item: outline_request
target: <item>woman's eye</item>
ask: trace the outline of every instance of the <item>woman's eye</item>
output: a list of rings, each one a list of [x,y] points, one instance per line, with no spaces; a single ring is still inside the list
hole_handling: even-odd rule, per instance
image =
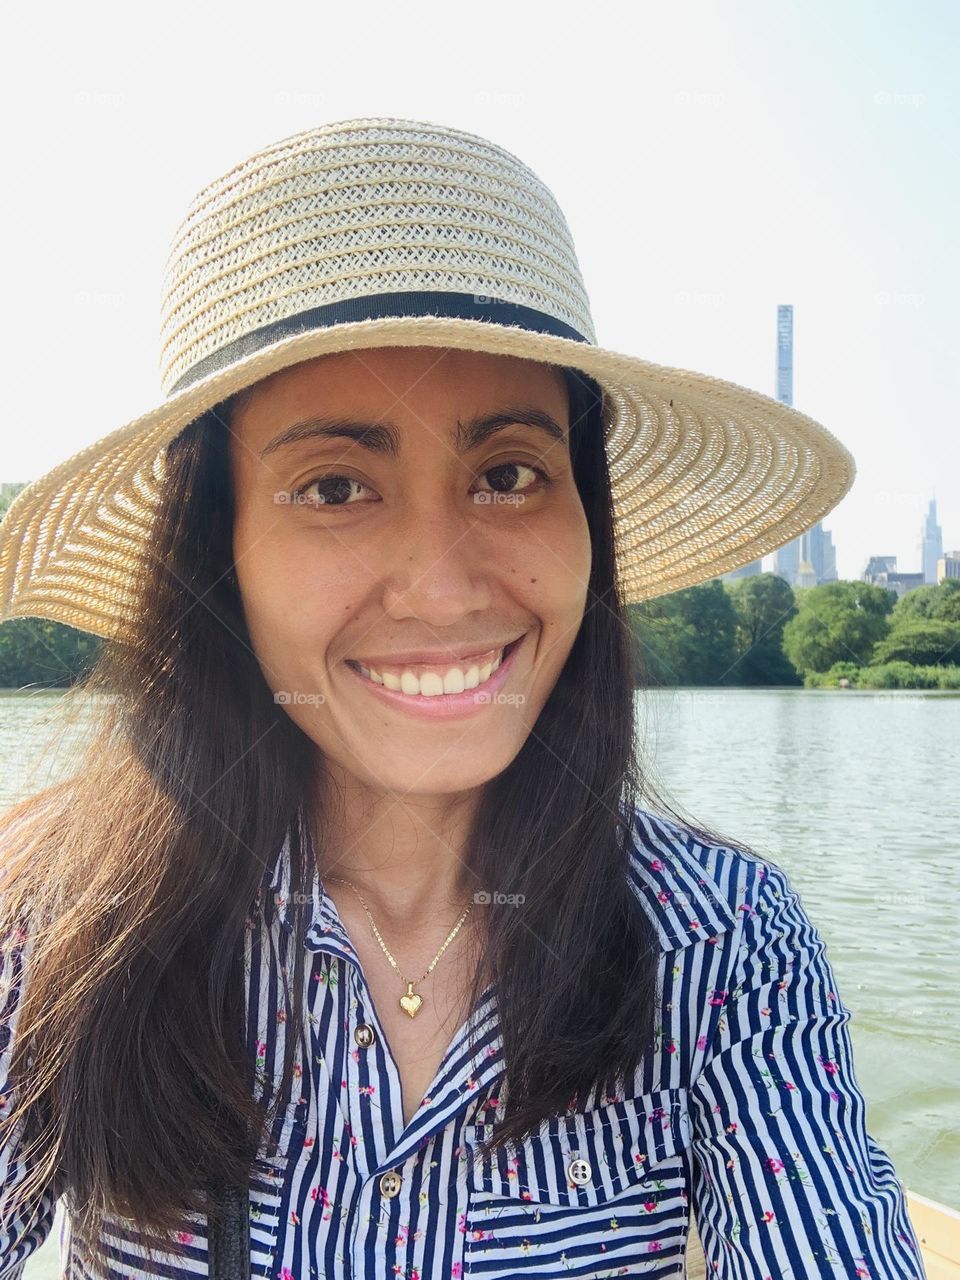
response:
[[[342,475],[330,475],[311,479],[290,494],[292,502],[320,506],[337,506],[352,505],[349,500],[352,494],[367,487],[353,477]],[[317,490],[315,495],[309,491]]]
[[[537,483],[523,485],[519,490],[515,490],[510,487],[516,482],[521,472],[528,472],[537,477],[541,485],[549,484],[549,476],[540,468],[520,462],[510,462],[498,464],[482,473],[483,477],[496,477],[493,481],[493,491],[505,493],[519,492],[523,493],[538,487]]]

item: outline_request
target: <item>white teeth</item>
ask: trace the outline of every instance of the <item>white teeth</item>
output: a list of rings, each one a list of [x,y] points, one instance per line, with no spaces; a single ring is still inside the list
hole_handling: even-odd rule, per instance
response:
[[[428,697],[442,694],[459,693],[475,688],[488,680],[501,664],[503,656],[502,649],[494,660],[486,662],[481,667],[474,663],[465,667],[451,666],[442,677],[436,672],[427,672],[418,677],[412,670],[404,670],[399,676],[390,672],[381,673],[358,663],[361,672],[365,677],[393,691],[399,691],[411,696],[418,695]]]
[[[443,678],[442,683],[442,690],[444,694],[461,693],[465,691],[466,683],[466,678],[464,673],[460,668],[454,667],[449,669]]]

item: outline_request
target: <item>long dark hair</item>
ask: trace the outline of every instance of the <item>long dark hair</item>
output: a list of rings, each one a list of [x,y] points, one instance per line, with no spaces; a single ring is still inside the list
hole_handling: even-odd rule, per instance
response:
[[[291,1098],[294,1036],[288,1030],[281,1088],[255,1101],[243,1011],[241,945],[264,873],[291,831],[290,911],[302,939],[310,852],[297,833],[299,812],[322,837],[323,815],[313,811],[318,749],[274,701],[253,652],[232,570],[233,500],[226,401],[191,424],[170,444],[133,639],[105,643],[96,666],[70,695],[97,712],[96,731],[75,775],[6,811],[0,904],[5,948],[29,935],[31,948],[10,1072],[16,1095],[0,1134],[24,1121],[33,1163],[16,1190],[16,1204],[34,1204],[51,1181],[66,1194],[76,1236],[97,1257],[102,1214],[128,1217],[170,1247],[187,1213],[216,1214],[224,1185],[243,1186],[266,1127]],[[625,875],[631,815],[643,792],[654,794],[638,758],[633,699],[638,666],[617,574],[610,478],[604,443],[614,409],[593,380],[564,369],[569,392],[571,461],[593,546],[586,612],[569,658],[536,724],[513,763],[486,785],[464,855],[482,886],[523,897],[523,907],[490,908],[470,1008],[493,974],[504,1048],[506,1113],[492,1143],[521,1138],[599,1085],[607,1093],[633,1074],[655,1039],[658,940]],[[303,945],[293,947],[292,1010],[295,1027],[303,1031]]]

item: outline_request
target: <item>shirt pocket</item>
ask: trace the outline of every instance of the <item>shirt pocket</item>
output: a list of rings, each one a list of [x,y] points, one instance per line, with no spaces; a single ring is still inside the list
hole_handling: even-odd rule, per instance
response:
[[[655,1276],[681,1274],[688,1222],[686,1155],[691,1139],[686,1089],[667,1089],[617,1101],[592,1109],[549,1117],[536,1135],[527,1137],[511,1149],[480,1158],[476,1146],[492,1135],[492,1124],[469,1124],[464,1136],[467,1161],[467,1207],[462,1224],[464,1235],[464,1276],[513,1277],[519,1274],[589,1278],[631,1273]]]

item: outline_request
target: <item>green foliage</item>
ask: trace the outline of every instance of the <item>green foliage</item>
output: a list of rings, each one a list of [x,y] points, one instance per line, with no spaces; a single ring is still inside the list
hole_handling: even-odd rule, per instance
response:
[[[14,497],[25,487],[25,483],[9,483],[0,487],[0,519],[5,514]]]
[[[50,687],[64,687],[73,683],[81,673],[90,667],[99,653],[101,643],[98,637],[51,620],[40,618],[17,618],[0,623],[0,688],[21,688],[31,685]]]
[[[941,596],[940,587],[936,585],[925,585],[908,592],[896,601],[890,617],[891,626],[895,627],[905,622],[920,619],[926,619],[937,616],[937,609]]]
[[[947,579],[936,585],[928,584],[908,592],[898,600],[893,610],[890,621],[893,628],[899,628],[901,624],[920,619],[954,622],[960,622],[960,580]]]
[[[861,669],[858,664],[847,661],[841,661],[833,664],[826,673],[808,672],[804,678],[804,685],[809,688],[828,687],[840,687],[840,680],[848,681],[850,687],[857,687],[859,680]]]
[[[643,685],[796,685],[802,682],[798,673],[782,651],[783,624],[795,613],[793,589],[778,575],[762,574],[728,583],[718,579],[629,607],[628,611],[637,653],[636,681]]]
[[[732,581],[727,587],[737,616],[736,638],[737,662],[732,675],[740,685],[797,685],[801,678],[783,650],[783,627],[797,612],[794,591],[784,579],[770,572]]]
[[[839,581],[796,591],[797,613],[786,623],[783,633],[783,648],[787,657],[800,672],[827,672],[836,661],[848,661],[861,665],[868,662],[875,644],[885,636],[895,597],[893,591],[858,581]]]
[[[862,673],[860,687],[866,688],[885,689],[935,688],[939,685],[936,676],[931,674],[931,668],[918,667],[906,661],[892,661],[883,665],[867,669]],[[869,675],[869,685],[864,681]]]
[[[901,662],[919,665],[960,664],[960,622],[946,621],[938,618],[919,616],[913,619],[898,623],[875,647],[870,665],[878,665],[890,662]]]
[[[637,682],[644,685],[805,685],[809,687],[838,687],[842,679],[852,688],[958,688],[951,673],[960,663],[960,617],[960,584],[951,581],[913,591],[898,601],[893,591],[858,581],[843,581],[794,590],[776,574],[761,574],[727,583],[720,579],[636,605],[629,612],[637,649]]]
[[[918,666],[901,660],[882,665],[861,667],[847,663],[837,663],[826,673],[808,672],[803,683],[809,688],[837,688],[841,678],[849,679],[851,688],[866,690],[873,689],[929,689],[960,690],[960,666]]]
[[[954,579],[949,579],[938,585],[938,589],[941,593],[935,617],[941,620],[947,621],[960,622],[960,580]]]
[[[637,653],[637,681],[645,685],[708,685],[723,682],[735,665],[737,618],[732,601],[720,578],[631,606],[628,611]]]

